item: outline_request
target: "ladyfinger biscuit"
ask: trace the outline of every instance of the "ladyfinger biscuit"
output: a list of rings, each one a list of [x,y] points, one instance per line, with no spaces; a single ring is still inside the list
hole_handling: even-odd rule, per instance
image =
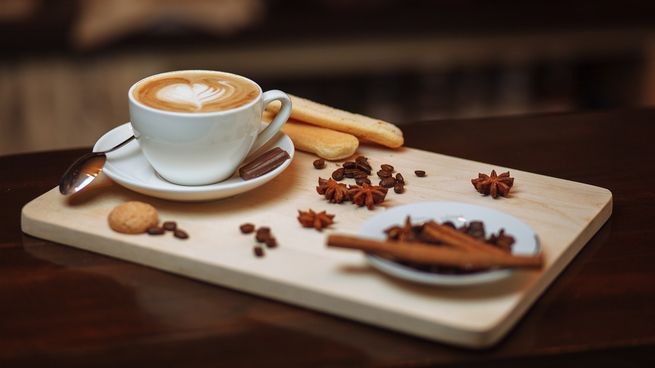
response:
[[[380,120],[334,108],[295,96],[289,95],[292,102],[292,106],[291,118],[301,122],[339,131],[351,134],[359,138],[389,147],[394,148],[402,146],[404,142],[402,131],[396,126],[390,123]],[[280,102],[273,102],[267,106],[267,109],[274,112],[278,112],[280,108]]]
[[[289,136],[298,150],[315,154],[320,157],[329,160],[337,160],[349,157],[355,153],[359,145],[358,139],[353,135],[298,122],[290,118],[282,128],[282,131]],[[266,122],[270,122],[275,114],[269,112],[265,112],[262,119]]]

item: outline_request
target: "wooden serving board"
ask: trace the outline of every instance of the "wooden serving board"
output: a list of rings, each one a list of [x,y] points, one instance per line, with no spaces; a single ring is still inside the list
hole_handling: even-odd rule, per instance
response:
[[[502,171],[509,169],[413,149],[389,150],[365,146],[358,153],[368,156],[374,169],[383,163],[392,164],[407,180],[406,192],[400,195],[389,191],[384,206],[391,207],[409,203],[444,200],[465,202],[494,208],[509,213],[529,224],[539,236],[546,262],[544,269],[539,271],[517,271],[501,282],[480,286],[456,288],[430,287],[393,279],[370,268],[360,252],[325,248],[325,236],[333,231],[356,233],[364,220],[386,209],[382,207],[371,211],[348,204],[329,204],[315,192],[317,176],[327,178],[336,167],[333,162],[321,171],[312,167],[313,156],[298,151],[293,162],[283,174],[259,189],[230,198],[211,202],[195,203],[174,202],[147,197],[122,188],[107,179],[77,197],[65,198],[55,188],[30,202],[22,210],[22,229],[27,234],[232,288],[422,337],[467,347],[484,347],[492,345],[505,335],[538,297],[610,216],[612,209],[612,195],[607,189],[510,169],[516,181],[510,198],[493,199],[476,194],[469,180],[479,172]],[[128,200],[147,201],[159,209],[162,220],[174,220],[191,235],[183,242],[171,236],[126,235],[113,232],[107,225],[107,215],[114,206]],[[253,254],[254,236],[240,234],[239,225],[245,222],[270,226],[279,243],[279,248],[266,251],[266,257],[256,258]],[[326,210],[336,215],[333,229],[320,233],[312,229],[301,228],[296,219],[298,209]],[[412,172],[418,168],[427,171],[427,177],[418,178]]]

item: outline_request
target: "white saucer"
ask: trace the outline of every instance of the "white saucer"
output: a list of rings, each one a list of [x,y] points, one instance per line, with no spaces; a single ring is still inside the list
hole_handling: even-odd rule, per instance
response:
[[[469,221],[479,220],[483,222],[487,235],[498,232],[503,227],[507,234],[515,238],[512,254],[531,255],[539,253],[539,242],[536,233],[526,224],[520,220],[508,214],[490,208],[458,202],[426,202],[395,207],[372,217],[362,225],[359,234],[368,237],[383,240],[387,237],[384,231],[388,227],[404,223],[406,216],[411,216],[412,223],[417,223],[432,220],[440,222],[451,221],[458,227]],[[424,284],[446,286],[466,286],[498,281],[511,275],[512,269],[498,269],[466,274],[442,274],[418,270],[372,254],[366,254],[367,261],[374,267],[380,271],[404,280]]]
[[[284,171],[290,164],[295,152],[294,145],[288,136],[279,132],[264,149],[279,147],[288,152],[291,158],[272,171],[259,177],[245,181],[236,174],[227,180],[214,184],[198,186],[184,186],[171,183],[161,178],[150,165],[142,154],[137,141],[134,140],[116,151],[108,154],[103,172],[115,182],[134,191],[151,196],[165,199],[181,201],[196,201],[213,200],[228,197],[251,190],[262,185],[271,180]],[[131,123],[126,123],[111,130],[101,137],[96,143],[93,150],[98,151],[107,150],[133,135]]]

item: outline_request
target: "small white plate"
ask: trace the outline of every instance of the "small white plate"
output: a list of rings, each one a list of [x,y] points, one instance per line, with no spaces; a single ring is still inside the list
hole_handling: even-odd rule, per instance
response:
[[[391,226],[404,223],[406,216],[410,215],[412,223],[417,223],[433,220],[440,222],[451,221],[458,227],[467,222],[479,220],[484,223],[487,236],[504,228],[506,233],[516,239],[511,253],[523,255],[532,255],[539,252],[539,243],[537,235],[527,224],[508,214],[490,208],[458,202],[426,202],[395,207],[370,218],[362,226],[359,235],[382,240],[386,239],[385,229]],[[424,284],[446,286],[459,286],[476,285],[501,280],[511,275],[512,269],[499,269],[463,274],[442,274],[418,270],[373,254],[366,254],[367,261],[374,267],[380,271],[401,279]]]
[[[290,159],[272,171],[259,177],[245,181],[235,173],[231,178],[215,184],[196,186],[186,186],[174,184],[165,180],[158,175],[142,154],[137,141],[134,140],[118,150],[107,155],[107,160],[103,169],[104,173],[117,183],[131,190],[154,197],[179,201],[196,201],[213,200],[233,196],[253,189],[262,185],[276,177],[288,167],[292,160],[295,152],[293,143],[288,136],[279,132],[267,145],[265,149],[279,147],[289,153]],[[93,150],[98,151],[107,150],[133,135],[131,123],[126,123],[111,130],[101,137],[96,143]]]

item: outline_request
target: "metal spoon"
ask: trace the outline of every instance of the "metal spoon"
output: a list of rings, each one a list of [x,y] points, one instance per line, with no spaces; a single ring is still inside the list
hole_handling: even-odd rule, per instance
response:
[[[106,154],[122,147],[134,139],[135,135],[131,137],[108,150],[100,152],[93,152],[86,154],[78,159],[68,168],[59,181],[59,190],[61,194],[66,195],[72,194],[81,190],[90,184],[102,170],[106,161]]]

